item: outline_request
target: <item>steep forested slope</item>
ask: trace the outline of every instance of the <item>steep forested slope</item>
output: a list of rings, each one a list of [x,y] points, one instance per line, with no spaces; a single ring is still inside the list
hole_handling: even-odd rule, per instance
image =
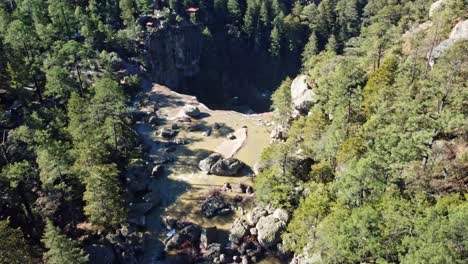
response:
[[[129,128],[129,118],[126,104],[128,95],[137,84],[137,79],[125,69],[130,56],[135,56],[137,37],[135,27],[125,28],[120,16],[125,17],[119,10],[119,3],[114,1],[16,0],[0,2],[0,132],[1,136],[0,149],[0,232],[3,239],[0,243],[0,263],[40,263],[44,253],[44,260],[49,263],[86,263],[87,258],[80,244],[91,244],[103,234],[80,241],[74,241],[86,232],[95,233],[99,230],[111,232],[127,221],[125,198],[122,187],[122,174],[130,157],[139,157],[135,135]],[[77,224],[87,221],[87,225],[81,226]]]
[[[322,52],[313,46],[312,52],[304,56],[303,70],[313,91],[314,104],[306,116],[292,120],[289,84],[282,85],[273,96],[274,108],[281,123],[289,127],[287,139],[272,144],[264,153],[264,162],[270,165],[256,179],[257,197],[262,201],[286,208],[293,212],[293,218],[283,236],[283,244],[298,256],[295,261],[302,263],[319,261],[327,263],[462,263],[467,261],[467,225],[465,220],[468,216],[467,187],[467,81],[468,45],[466,31],[459,41],[450,42],[437,57],[434,64],[435,50],[442,49],[438,44],[449,38],[454,38],[466,21],[466,1],[443,1],[443,7],[432,11],[432,17],[427,16],[430,4],[416,1],[369,1],[365,7],[359,35],[345,42],[340,49],[328,42],[328,47]],[[308,171],[298,171],[298,164],[313,163]]]

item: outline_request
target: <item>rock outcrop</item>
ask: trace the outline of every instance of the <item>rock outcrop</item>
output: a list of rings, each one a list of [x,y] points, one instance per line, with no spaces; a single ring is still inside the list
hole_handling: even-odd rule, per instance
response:
[[[219,154],[217,153],[213,153],[206,158],[200,161],[198,165],[199,169],[205,172],[209,173],[214,164],[219,161],[223,157]]]
[[[212,167],[210,171],[211,174],[222,176],[235,176],[244,165],[242,162],[237,159],[233,158],[229,158],[227,159],[221,159],[216,162]]]
[[[441,42],[433,49],[428,53],[427,57],[430,65],[432,66],[436,63],[437,59],[441,57],[445,51],[446,51],[456,44],[458,42],[464,40],[468,40],[468,20],[458,22],[452,30],[450,35],[448,39],[444,40]]]
[[[293,81],[291,85],[291,95],[292,101],[294,108],[302,114],[307,114],[309,110],[313,105],[313,91],[307,83],[307,75],[298,75]]]
[[[242,162],[237,159],[233,158],[224,159],[221,155],[217,153],[213,153],[206,158],[200,161],[198,165],[201,170],[206,172],[212,174],[220,176],[235,176],[244,165]]]
[[[223,214],[227,214],[233,211],[232,205],[226,202],[222,196],[220,195],[215,195],[210,197],[203,202],[201,206],[201,211],[204,216],[208,218],[211,218],[217,215]]]
[[[187,24],[179,25],[170,25],[162,23],[157,28],[153,28],[148,34],[145,40],[145,44],[147,49],[147,57],[148,63],[151,67],[151,73],[154,81],[170,87],[176,88],[180,87],[184,78],[194,76],[199,73],[199,65],[202,48],[202,34],[200,26]]]
[[[429,11],[429,17],[431,17],[435,15],[435,13],[441,11],[445,6],[447,1],[445,0],[439,0],[431,4]]]
[[[261,217],[256,225],[258,242],[265,248],[271,248],[280,242],[280,233],[284,230],[286,223],[272,215]]]
[[[243,219],[239,218],[237,219],[236,219],[232,225],[230,230],[229,239],[232,243],[237,244],[239,244],[244,236],[248,233],[248,226],[246,222]]]

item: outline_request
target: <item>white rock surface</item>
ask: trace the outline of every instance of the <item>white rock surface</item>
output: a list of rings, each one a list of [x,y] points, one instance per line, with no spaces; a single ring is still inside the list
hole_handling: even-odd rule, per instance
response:
[[[439,0],[435,2],[430,6],[429,15],[429,17],[432,17],[436,12],[440,11],[444,8],[446,4],[446,0]]]
[[[291,85],[291,97],[293,104],[294,108],[303,114],[307,114],[307,113],[313,104],[313,90],[308,87],[307,80],[307,75],[298,75],[293,81]]]
[[[431,66],[433,66],[437,59],[443,55],[443,53],[449,49],[456,43],[463,40],[468,40],[468,20],[458,22],[452,30],[450,35],[449,38],[443,41],[431,51],[428,53],[427,57]]]

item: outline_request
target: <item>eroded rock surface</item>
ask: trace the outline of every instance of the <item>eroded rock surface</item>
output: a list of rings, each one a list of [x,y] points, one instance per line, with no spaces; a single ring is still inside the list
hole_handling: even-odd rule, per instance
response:
[[[308,86],[307,81],[307,75],[298,75],[293,81],[291,87],[291,96],[294,108],[298,111],[303,114],[307,114],[309,110],[312,106],[314,102],[313,101],[313,90]]]
[[[456,25],[452,30],[450,35],[449,38],[439,43],[434,49],[429,52],[427,56],[429,61],[429,64],[432,66],[436,63],[438,58],[439,58],[448,50],[452,47],[458,42],[464,40],[468,40],[468,20],[467,20],[457,23]]]

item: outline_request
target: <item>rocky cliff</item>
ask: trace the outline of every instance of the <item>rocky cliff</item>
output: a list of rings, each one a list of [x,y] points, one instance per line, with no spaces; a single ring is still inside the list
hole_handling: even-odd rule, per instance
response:
[[[178,88],[182,86],[185,78],[194,76],[199,73],[199,65],[202,48],[202,37],[201,28],[196,25],[165,25],[149,30],[145,42],[148,53],[148,64],[151,68],[152,80],[158,83],[174,88]]]

